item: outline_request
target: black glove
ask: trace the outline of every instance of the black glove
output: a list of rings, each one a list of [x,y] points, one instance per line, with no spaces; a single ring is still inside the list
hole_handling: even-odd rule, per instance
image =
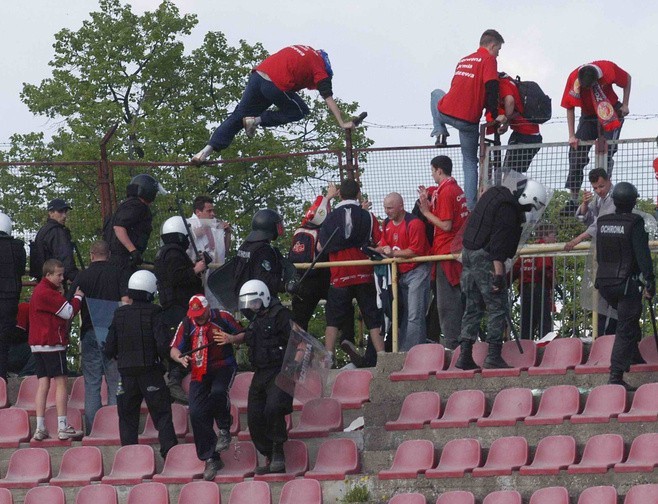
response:
[[[492,284],[492,288],[493,292],[499,292],[505,289],[506,288],[506,284],[504,275],[494,275]]]
[[[131,266],[135,267],[140,265],[144,262],[143,261],[141,254],[137,249],[136,249],[131,252],[130,253],[130,260]]]
[[[296,280],[289,280],[285,285],[285,291],[290,294],[294,295],[298,293],[300,289],[300,285],[298,281]]]
[[[202,257],[207,268],[212,261],[212,258],[208,253],[204,251],[202,254]]]
[[[655,279],[651,279],[646,281],[646,283],[645,288],[647,292],[652,298],[654,297],[656,292]]]

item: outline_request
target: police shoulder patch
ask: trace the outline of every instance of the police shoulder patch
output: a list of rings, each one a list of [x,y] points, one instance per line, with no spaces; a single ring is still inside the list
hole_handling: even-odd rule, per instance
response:
[[[270,261],[266,260],[263,260],[261,264],[261,267],[267,271],[270,272],[272,267]]]

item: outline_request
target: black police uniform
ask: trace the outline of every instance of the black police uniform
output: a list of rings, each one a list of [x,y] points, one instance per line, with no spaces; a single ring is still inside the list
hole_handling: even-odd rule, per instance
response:
[[[122,268],[134,272],[138,264],[131,262],[131,255],[116,236],[113,227],[117,226],[124,227],[131,241],[135,246],[140,255],[145,253],[152,230],[152,214],[149,206],[136,196],[130,196],[119,204],[117,209],[105,226],[104,238],[109,244],[111,253],[110,261]]]
[[[6,380],[7,376],[9,345],[11,337],[15,330],[18,307],[22,285],[22,276],[25,272],[26,254],[23,241],[9,236],[4,233],[0,233],[0,377]]]
[[[246,281],[255,279],[263,281],[267,286],[271,295],[276,296],[278,292],[283,292],[285,287],[284,274],[284,259],[279,249],[271,245],[270,240],[260,240],[256,241],[245,241],[239,248],[237,254],[235,276],[236,280],[235,287],[237,296],[241,287]]]
[[[631,213],[621,213],[618,208],[617,213],[598,217],[596,238],[598,267],[595,285],[601,295],[618,313],[617,331],[612,351],[610,372],[611,382],[622,379],[623,373],[629,370],[633,354],[637,344],[641,337],[640,319],[642,308],[642,285],[639,280],[640,272],[647,283],[647,290],[655,292],[655,279],[648,241],[648,235],[644,228],[644,221],[641,216]]]
[[[132,304],[119,307],[115,312],[108,334],[104,351],[109,358],[117,358],[121,381],[117,397],[121,445],[137,444],[141,402],[144,398],[158,433],[161,454],[164,458],[171,447],[177,444],[172,417],[170,394],[163,377],[162,357],[168,354],[168,342],[161,322],[162,308],[147,301],[133,291],[128,293],[133,300]]]
[[[259,312],[246,330],[245,341],[248,347],[249,359],[255,370],[248,393],[248,426],[256,449],[266,457],[271,457],[273,452],[282,453],[282,445],[287,439],[285,416],[292,412],[292,396],[277,386],[275,380],[281,369],[290,333],[291,312],[283,306],[277,298],[272,298],[270,307]]]
[[[64,266],[64,276],[66,280],[73,281],[78,273],[78,269],[75,264],[74,257],[74,248],[70,230],[65,226],[50,218],[48,218],[44,226],[37,232],[31,252],[35,254],[35,267],[31,267],[32,273],[39,282],[42,277],[41,269],[45,261],[53,258],[61,261]],[[31,266],[33,260],[31,257]]]

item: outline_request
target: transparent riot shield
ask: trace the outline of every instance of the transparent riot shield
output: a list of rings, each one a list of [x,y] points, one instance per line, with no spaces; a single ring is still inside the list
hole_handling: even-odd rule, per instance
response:
[[[114,312],[122,303],[118,301],[111,301],[86,297],[85,299],[89,312],[94,331],[99,347],[103,346],[106,340],[109,328],[113,319]]]

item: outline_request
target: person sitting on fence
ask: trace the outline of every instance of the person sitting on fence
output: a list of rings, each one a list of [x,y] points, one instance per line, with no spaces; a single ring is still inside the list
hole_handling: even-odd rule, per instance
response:
[[[257,127],[273,127],[301,120],[310,113],[309,108],[297,92],[303,89],[317,89],[342,129],[349,129],[353,127],[353,121],[343,121],[341,112],[333,97],[332,84],[333,71],[327,53],[305,45],[294,45],[282,49],[269,57],[253,69],[246,88],[240,101],[231,115],[215,130],[206,146],[192,158],[191,163],[199,164],[206,160],[213,151],[221,151],[229,146],[240,129],[244,128],[247,136],[251,138],[255,135]],[[268,110],[271,105],[276,105],[277,110]]]

